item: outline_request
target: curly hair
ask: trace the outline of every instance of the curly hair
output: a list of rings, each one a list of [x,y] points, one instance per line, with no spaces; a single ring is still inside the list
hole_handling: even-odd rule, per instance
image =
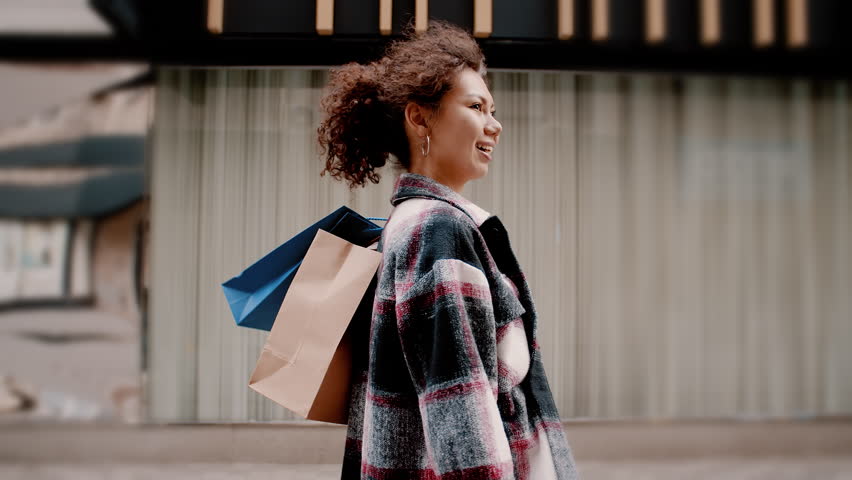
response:
[[[485,60],[479,46],[469,33],[454,25],[441,21],[431,21],[426,32],[415,33],[411,24],[407,27],[404,38],[391,43],[381,59],[365,65],[353,62],[333,69],[321,105],[325,117],[318,129],[318,139],[326,164],[321,176],[329,173],[338,180],[347,181],[350,188],[366,185],[367,181],[378,184],[380,176],[377,170],[386,164],[392,154],[403,168],[410,169],[409,144],[404,125],[404,110],[409,101],[436,110],[444,95],[451,89],[456,75],[465,68],[471,68],[485,78]]]

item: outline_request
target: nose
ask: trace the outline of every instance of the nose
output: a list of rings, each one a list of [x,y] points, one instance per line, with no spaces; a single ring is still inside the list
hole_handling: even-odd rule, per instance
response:
[[[489,120],[486,124],[485,129],[486,134],[496,137],[502,132],[502,124],[492,116],[489,116]]]

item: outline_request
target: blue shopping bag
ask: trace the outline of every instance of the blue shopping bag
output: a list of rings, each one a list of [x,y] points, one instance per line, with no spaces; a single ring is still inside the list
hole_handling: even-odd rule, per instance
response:
[[[319,228],[359,246],[366,247],[378,240],[383,228],[344,205],[335,211],[301,232],[272,251],[237,275],[221,285],[237,325],[270,331],[286,293]]]

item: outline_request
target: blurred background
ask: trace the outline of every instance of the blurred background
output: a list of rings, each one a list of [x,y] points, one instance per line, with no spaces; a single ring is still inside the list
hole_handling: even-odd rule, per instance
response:
[[[246,387],[267,333],[235,326],[219,284],[343,203],[368,216],[387,217],[395,170],[385,166],[380,184],[352,191],[324,176],[315,137],[323,88],[333,65],[375,59],[410,20],[423,27],[427,16],[456,22],[479,37],[488,61],[490,86],[504,130],[488,177],[469,186],[465,195],[503,220],[535,294],[544,364],[583,478],[852,478],[852,164],[852,87],[849,58],[852,37],[845,27],[852,5],[842,0],[556,0],[512,1],[194,0],[172,5],[160,0],[0,0],[0,379],[0,476],[7,478],[338,478],[344,427],[304,421]]]

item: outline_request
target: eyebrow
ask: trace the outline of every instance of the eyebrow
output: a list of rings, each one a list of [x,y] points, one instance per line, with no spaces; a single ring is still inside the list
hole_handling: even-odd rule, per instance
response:
[[[480,94],[470,93],[463,96],[467,97],[480,99],[484,102],[482,103],[489,103],[487,99],[482,95]],[[496,106],[493,103],[490,105],[496,109]]]

